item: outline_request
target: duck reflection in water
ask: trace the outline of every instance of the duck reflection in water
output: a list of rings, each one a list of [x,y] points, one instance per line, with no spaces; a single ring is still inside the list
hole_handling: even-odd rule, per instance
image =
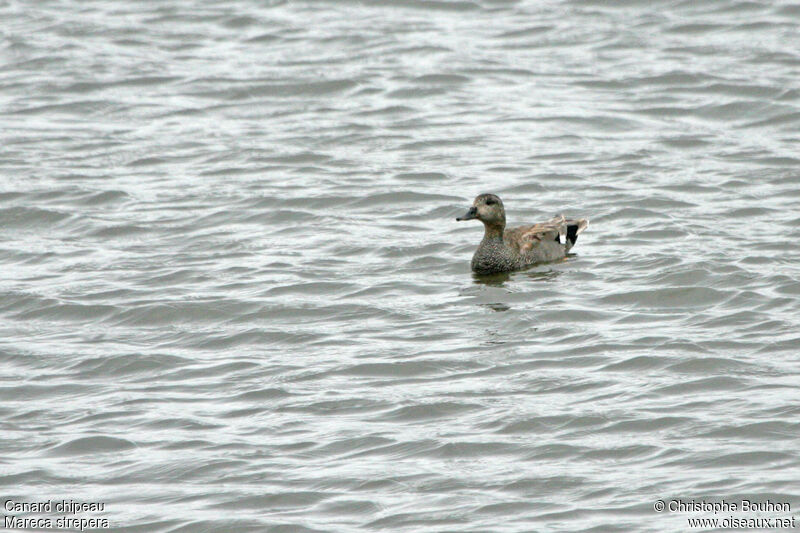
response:
[[[473,272],[473,280],[475,284],[497,287],[503,287],[505,283],[513,277],[519,279],[525,277],[532,281],[553,281],[563,273],[558,270],[549,269],[542,271],[535,270],[519,272],[506,272],[491,274],[480,274]]]
[[[526,278],[531,281],[542,282],[553,281],[563,273],[559,270],[550,269],[546,270],[536,270],[511,273],[507,272],[484,275],[473,273],[473,280],[476,285],[482,285],[488,287],[506,288],[505,283],[513,277],[517,279]],[[509,302],[483,302],[478,305],[489,308],[494,311],[501,312],[507,311],[512,308]]]

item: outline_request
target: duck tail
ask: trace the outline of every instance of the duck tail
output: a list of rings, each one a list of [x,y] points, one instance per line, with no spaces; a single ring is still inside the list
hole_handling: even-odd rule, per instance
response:
[[[567,228],[566,237],[566,241],[565,245],[566,251],[569,251],[576,243],[578,235],[588,227],[588,219],[571,219],[566,221]]]

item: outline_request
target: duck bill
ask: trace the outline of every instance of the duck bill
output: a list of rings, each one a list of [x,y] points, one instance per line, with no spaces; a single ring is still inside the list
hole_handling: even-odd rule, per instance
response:
[[[464,215],[456,218],[457,221],[464,221],[473,219],[477,218],[477,211],[476,207],[472,206]]]

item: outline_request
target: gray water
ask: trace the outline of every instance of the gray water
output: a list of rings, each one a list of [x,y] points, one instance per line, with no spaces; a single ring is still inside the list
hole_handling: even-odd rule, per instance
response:
[[[773,518],[796,516],[800,500],[800,245],[800,6],[782,1],[589,1],[440,0],[271,2],[4,1],[0,7],[0,497],[16,501],[67,500],[105,503],[105,511],[74,516],[108,518],[111,530],[130,532],[357,532],[688,531],[687,518],[714,514],[654,512],[656,500],[789,502],[792,512],[758,515]],[[563,214],[592,219],[567,260],[489,279],[473,276],[468,262],[483,233],[479,223],[454,221],[482,191],[503,197],[511,226]]]

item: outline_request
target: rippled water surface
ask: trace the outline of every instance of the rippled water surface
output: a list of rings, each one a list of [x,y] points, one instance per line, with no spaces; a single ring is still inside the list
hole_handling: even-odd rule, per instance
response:
[[[477,0],[159,2],[0,1],[0,491],[5,499],[103,501],[113,530],[133,532],[360,532],[687,531],[686,514],[654,512],[657,499],[790,501],[793,513],[765,513],[766,517],[800,516],[800,357],[800,157],[800,7],[782,1],[547,1]],[[501,194],[512,226],[563,213],[592,219],[567,261],[481,279],[469,271],[469,259],[483,232],[478,223],[454,221],[481,191]]]

